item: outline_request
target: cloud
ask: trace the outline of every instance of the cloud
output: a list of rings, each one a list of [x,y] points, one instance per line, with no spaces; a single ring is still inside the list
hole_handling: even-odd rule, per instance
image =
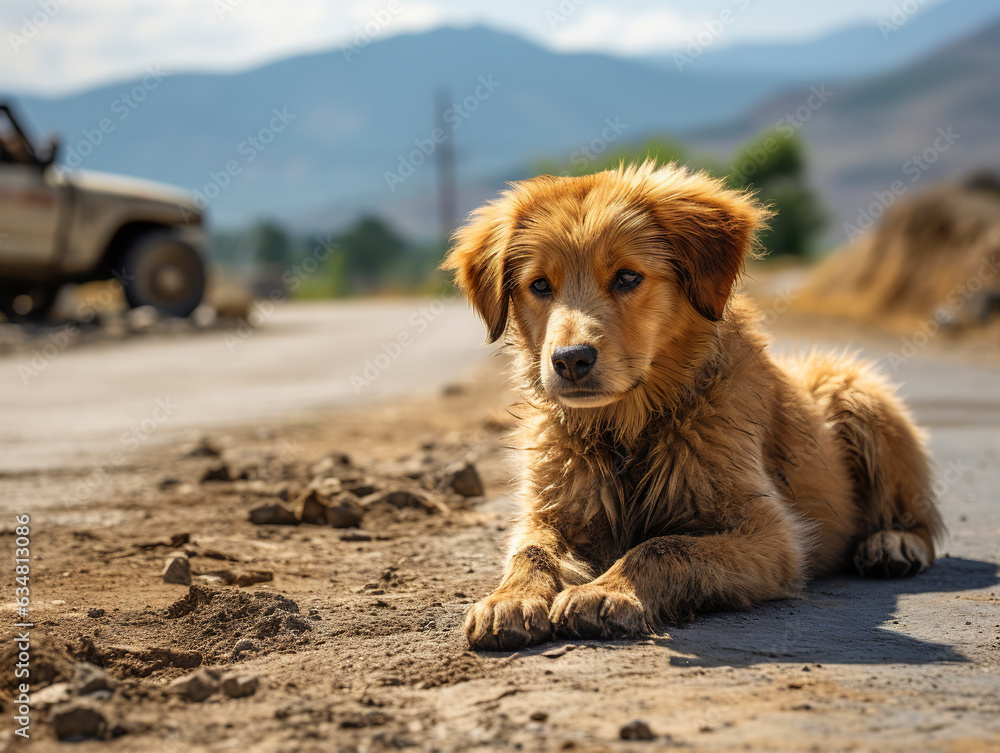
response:
[[[0,21],[11,32],[0,43],[0,86],[36,92],[57,93],[138,75],[149,65],[159,65],[170,71],[201,69],[226,70],[241,69],[286,56],[339,46],[366,28],[378,27],[377,37],[382,38],[405,32],[423,31],[447,22],[456,15],[440,4],[399,0],[372,0],[350,3],[323,3],[295,0],[276,3],[269,0],[162,0],[140,4],[127,0],[91,0],[85,7],[71,0],[4,0]],[[40,10],[42,6],[53,9],[50,13]]]
[[[656,7],[637,12],[623,12],[608,6],[582,6],[572,13],[563,13],[557,8],[546,15],[550,30],[549,43],[557,49],[568,51],[607,50],[629,55],[658,52],[681,46],[693,29],[699,26],[698,19],[686,17],[668,8]]]

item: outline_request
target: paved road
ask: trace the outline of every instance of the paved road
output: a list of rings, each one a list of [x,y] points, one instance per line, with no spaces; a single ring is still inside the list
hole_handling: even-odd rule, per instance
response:
[[[429,393],[454,380],[494,352],[482,346],[483,328],[462,301],[418,300],[283,305],[268,313],[259,324],[183,335],[137,337],[124,342],[98,342],[62,349],[26,380],[22,369],[32,365],[30,350],[0,357],[0,471],[79,466],[96,462],[116,450],[128,453],[139,443],[171,441],[186,433],[248,424],[306,419],[320,411],[373,403],[406,394]],[[905,361],[885,359],[892,340],[860,343],[870,356],[879,357],[903,388],[919,420],[929,426],[941,458],[973,455],[996,468],[1000,437],[1000,380],[995,367],[987,363],[950,359],[931,346]],[[776,348],[807,347],[814,338],[791,333],[779,336]],[[831,341],[829,346],[842,348],[844,343]]]
[[[38,363],[32,350],[0,356],[0,472],[94,464],[117,450],[127,455],[138,443],[163,442],[193,431],[265,421],[277,422],[307,418],[318,410],[372,403],[403,394],[419,394],[440,388],[488,356],[492,349],[481,347],[484,332],[463,301],[419,300],[289,304],[274,309],[259,321],[228,329],[71,345]],[[37,350],[43,354],[50,341],[40,336]]]

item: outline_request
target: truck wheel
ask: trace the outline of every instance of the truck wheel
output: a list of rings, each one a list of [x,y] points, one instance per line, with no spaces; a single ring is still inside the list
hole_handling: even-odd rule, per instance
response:
[[[169,231],[149,233],[138,238],[125,254],[120,269],[120,278],[126,299],[130,307],[152,306],[165,316],[185,317],[191,314],[201,302],[204,293],[206,280],[205,267],[199,254],[189,245]]]
[[[0,290],[0,311],[9,323],[26,323],[44,321],[55,303],[58,287],[42,286],[5,287]]]

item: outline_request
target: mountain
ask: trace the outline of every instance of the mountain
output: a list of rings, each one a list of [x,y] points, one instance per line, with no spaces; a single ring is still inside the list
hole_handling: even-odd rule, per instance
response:
[[[39,131],[60,131],[64,140],[63,160],[74,166],[129,173],[200,190],[209,200],[210,214],[222,225],[238,224],[260,214],[285,219],[328,211],[341,214],[432,189],[435,175],[424,152],[433,151],[434,92],[451,90],[444,126],[457,150],[460,179],[475,179],[546,154],[608,137],[613,139],[654,129],[683,130],[730,119],[776,89],[768,83],[744,76],[663,71],[642,62],[596,54],[560,55],[503,32],[476,27],[393,37],[345,54],[340,50],[301,56],[237,74],[152,73],[143,81],[127,82],[60,98],[20,98],[18,103]],[[402,173],[399,181],[386,173]]]
[[[243,72],[222,74],[151,71],[147,77],[57,98],[17,97],[35,133],[61,132],[64,160],[69,166],[113,171],[166,181],[201,192],[215,227],[234,227],[261,216],[278,219],[306,232],[336,230],[366,211],[386,215],[406,234],[425,238],[435,235],[435,124],[439,122],[456,153],[460,215],[468,211],[509,180],[526,176],[539,157],[580,158],[581,148],[601,152],[619,140],[634,143],[651,134],[685,134],[699,148],[722,153],[801,106],[809,96],[800,83],[789,84],[785,67],[796,71],[796,82],[815,69],[824,73],[804,81],[828,86],[835,94],[803,124],[816,170],[816,185],[841,217],[916,150],[922,150],[938,126],[960,123],[964,136],[927,175],[935,176],[988,159],[999,124],[995,109],[999,46],[984,37],[952,45],[897,70],[843,84],[831,71],[885,62],[902,39],[907,54],[988,14],[986,0],[948,0],[910,17],[888,40],[846,32],[802,47],[775,48],[778,62],[762,69],[721,57],[738,51],[708,51],[685,70],[600,54],[558,54],[509,34],[485,28],[448,28],[379,40],[353,50],[302,55]],[[435,95],[447,89],[447,105],[435,106]]]
[[[808,166],[812,182],[832,212],[828,240],[835,244],[847,239],[854,227],[883,211],[871,204],[892,204],[891,194],[902,195],[939,180],[956,178],[984,168],[1000,171],[1000,22],[931,54],[898,71],[858,83],[830,86],[827,101],[814,110],[808,107],[812,89],[792,91],[768,100],[725,128],[689,132],[684,139],[693,149],[728,157],[756,133],[780,123],[799,129],[808,149]]]
[[[933,50],[975,33],[1000,19],[1000,6],[993,0],[950,0],[925,7],[925,3],[914,0],[909,3],[897,3],[890,13],[868,23],[857,25],[814,39],[784,43],[765,42],[724,47],[724,31],[707,45],[701,46],[697,37],[692,48],[678,50],[676,54],[689,56],[679,60],[685,70],[696,70],[706,73],[738,71],[750,75],[757,75],[785,84],[865,78],[907,65]],[[674,53],[645,57],[651,63],[673,69],[678,67]]]

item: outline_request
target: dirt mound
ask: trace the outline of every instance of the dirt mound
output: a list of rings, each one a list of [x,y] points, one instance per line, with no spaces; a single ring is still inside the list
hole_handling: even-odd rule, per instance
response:
[[[168,608],[166,619],[175,623],[167,628],[174,636],[174,644],[199,652],[207,663],[224,663],[238,660],[243,653],[267,653],[307,642],[303,635],[313,630],[311,623],[300,615],[298,605],[290,599],[275,593],[260,591],[249,592],[225,588],[213,589],[193,584],[188,594]]]
[[[187,594],[159,613],[147,609],[138,617],[146,627],[156,623],[159,633],[168,639],[169,646],[149,646],[105,644],[88,638],[78,653],[80,657],[105,669],[121,678],[173,677],[204,664],[225,664],[237,662],[249,656],[291,650],[310,641],[311,622],[300,615],[296,602],[279,594],[262,591],[249,592],[232,588],[212,588],[192,584]]]
[[[20,649],[14,634],[6,637],[3,642],[4,648],[0,656],[0,676],[2,680],[0,690],[9,695],[16,695],[15,690],[20,683],[27,682],[34,689],[45,687],[55,682],[66,681],[72,677],[74,664],[74,660],[66,644],[35,629],[30,634],[30,642],[28,668],[31,674],[26,678],[18,678],[15,673],[18,669]]]
[[[886,211],[882,222],[818,266],[800,293],[797,308],[807,312],[880,322],[887,325],[911,326],[916,321],[934,320],[939,325],[973,326],[987,322],[1000,306],[1000,191],[996,182],[977,175],[960,184],[941,185],[909,198],[898,198]]]

